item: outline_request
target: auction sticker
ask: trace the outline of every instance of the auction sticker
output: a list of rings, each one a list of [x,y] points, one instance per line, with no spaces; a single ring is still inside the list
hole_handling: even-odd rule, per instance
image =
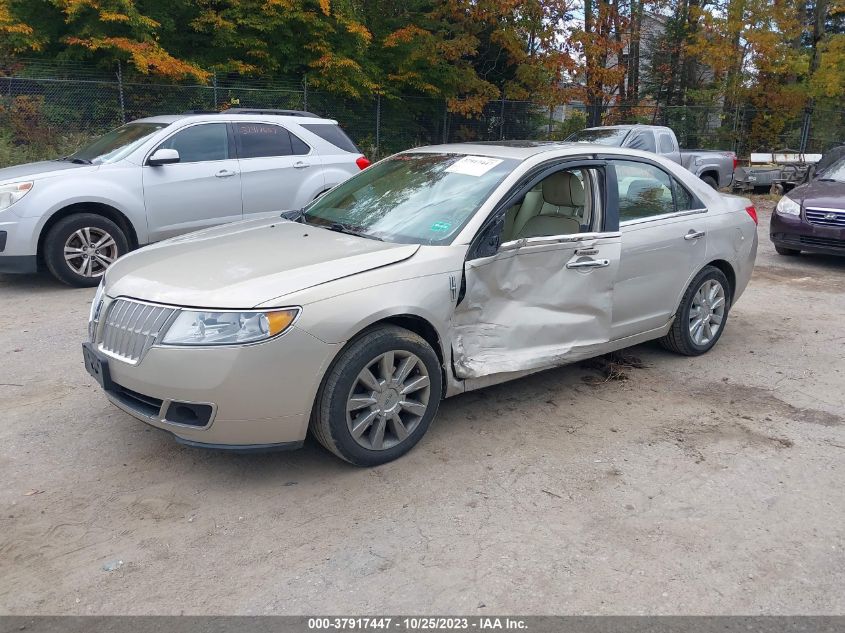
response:
[[[464,157],[457,161],[445,170],[447,172],[473,176],[477,177],[481,176],[496,166],[503,162],[502,159],[498,159],[480,156],[470,156]]]

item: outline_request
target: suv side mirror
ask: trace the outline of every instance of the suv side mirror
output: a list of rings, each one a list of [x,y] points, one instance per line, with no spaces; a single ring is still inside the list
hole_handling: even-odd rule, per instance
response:
[[[168,164],[177,163],[181,160],[178,151],[174,149],[161,148],[157,150],[149,157],[148,162],[149,166],[160,166]]]

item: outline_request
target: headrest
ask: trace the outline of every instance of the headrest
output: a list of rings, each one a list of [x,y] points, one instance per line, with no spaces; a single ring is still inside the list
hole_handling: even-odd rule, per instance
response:
[[[579,207],[584,205],[584,189],[579,179],[572,172],[566,171],[562,171],[551,175],[542,181],[542,193],[544,201],[549,204],[557,206]]]

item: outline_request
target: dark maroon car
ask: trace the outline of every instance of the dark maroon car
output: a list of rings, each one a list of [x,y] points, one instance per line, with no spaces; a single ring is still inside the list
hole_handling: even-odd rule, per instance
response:
[[[841,255],[845,255],[845,157],[844,146],[832,151],[833,159],[826,154],[809,181],[795,188],[781,198],[771,218],[770,237],[780,255],[796,255],[803,251]]]

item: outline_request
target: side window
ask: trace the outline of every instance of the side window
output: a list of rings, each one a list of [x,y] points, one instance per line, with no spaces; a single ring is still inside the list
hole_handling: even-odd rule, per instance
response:
[[[291,139],[288,130],[278,125],[247,122],[235,122],[235,127],[239,158],[249,158],[266,157],[287,156],[292,154]]]
[[[601,225],[601,215],[593,201],[597,198],[593,194],[597,178],[595,169],[581,168],[569,168],[549,174],[527,192],[507,210],[504,221],[503,242],[526,238],[576,234],[582,232],[588,232]]]
[[[654,139],[654,135],[650,132],[640,132],[635,134],[628,144],[628,147],[635,149],[656,153],[656,148]]]
[[[295,155],[305,155],[309,153],[312,149],[307,144],[298,137],[292,133],[290,133],[291,146],[292,150],[291,153]]]
[[[180,163],[188,163],[225,160],[229,158],[228,135],[225,123],[211,123],[191,126],[177,133],[160,144],[157,149],[174,149],[179,153]]]
[[[660,148],[660,152],[664,154],[672,153],[675,151],[674,144],[672,138],[669,134],[663,133],[659,135]]]
[[[676,180],[672,178],[674,190],[676,206],[678,211],[685,211],[693,209],[694,201],[693,195]]]
[[[621,222],[671,213],[675,212],[672,189],[672,181],[669,175],[661,169],[651,164],[628,161],[614,161],[617,180],[619,207],[619,221]]]

